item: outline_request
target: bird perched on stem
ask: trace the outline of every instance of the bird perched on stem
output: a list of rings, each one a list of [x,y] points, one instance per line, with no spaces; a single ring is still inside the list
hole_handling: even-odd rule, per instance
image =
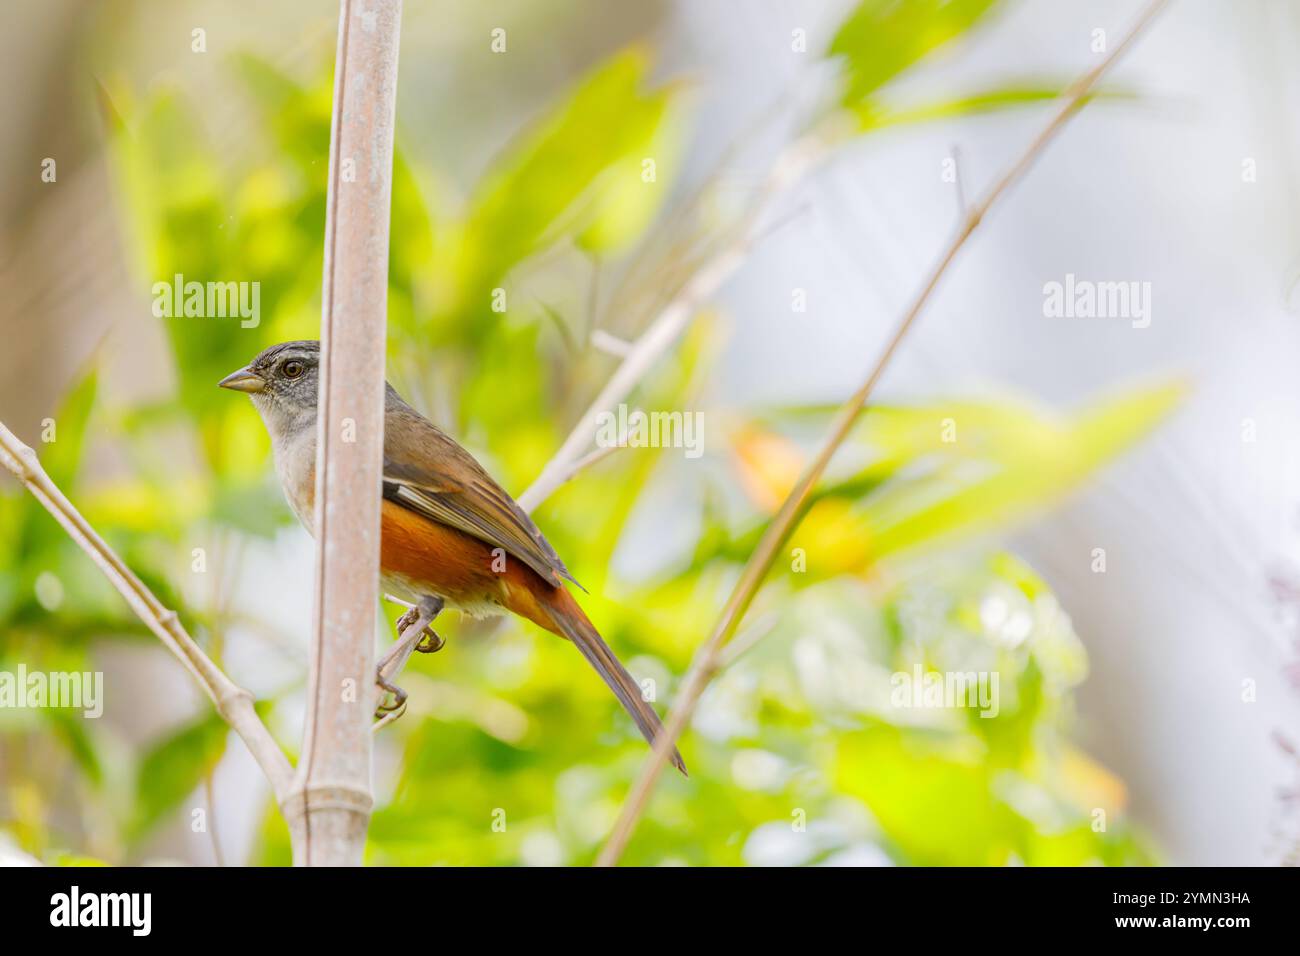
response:
[[[662,728],[658,715],[566,588],[565,582],[577,583],[531,519],[467,451],[408,405],[390,385],[386,385],[380,560],[383,590],[411,601],[429,623],[445,605],[477,617],[509,611],[571,641],[604,680],[651,744]],[[320,352],[317,341],[294,341],[270,347],[218,384],[249,395],[270,433],[277,473],[289,505],[309,532],[313,532]],[[435,643],[422,642],[418,650],[437,650],[442,641],[428,630]],[[685,774],[685,764],[674,748],[673,764]],[[394,690],[379,673],[380,686]]]

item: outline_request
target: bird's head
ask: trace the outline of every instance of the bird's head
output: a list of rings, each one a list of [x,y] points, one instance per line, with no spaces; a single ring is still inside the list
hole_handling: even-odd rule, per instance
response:
[[[247,393],[263,417],[273,438],[283,437],[285,432],[306,425],[314,425],[318,400],[320,347],[316,340],[302,340],[279,344],[268,348],[255,357],[249,364],[227,376],[218,383],[220,387]]]

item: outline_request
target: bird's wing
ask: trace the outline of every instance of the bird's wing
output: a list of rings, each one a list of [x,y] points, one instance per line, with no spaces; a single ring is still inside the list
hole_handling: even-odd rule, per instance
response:
[[[385,424],[384,497],[417,513],[464,532],[495,547],[499,547],[537,572],[543,579],[558,587],[562,578],[578,584],[532,520],[467,451],[408,406],[394,408],[391,400]]]

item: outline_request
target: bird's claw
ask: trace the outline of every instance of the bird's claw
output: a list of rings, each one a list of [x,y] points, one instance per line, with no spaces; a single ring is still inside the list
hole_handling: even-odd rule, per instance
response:
[[[442,649],[445,645],[445,640],[438,635],[431,627],[426,626],[413,650],[425,654],[434,653]],[[416,623],[420,615],[420,610],[419,606],[413,606],[401,615],[396,623],[396,630],[399,636],[404,636],[406,630]]]
[[[382,717],[404,710],[408,699],[408,694],[400,687],[387,681],[381,673],[376,673],[376,683],[385,693],[385,698],[376,706],[376,717]],[[389,704],[388,695],[392,695],[393,701]]]
[[[425,628],[419,642],[415,645],[414,651],[425,654],[435,653],[439,651],[444,647],[446,642],[443,638],[430,628]]]
[[[419,610],[418,606],[412,606],[399,617],[396,623],[396,630],[399,635],[407,628],[416,621],[419,615]]]

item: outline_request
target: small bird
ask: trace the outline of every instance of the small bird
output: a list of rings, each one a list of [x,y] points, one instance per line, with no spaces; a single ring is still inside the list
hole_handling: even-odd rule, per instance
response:
[[[466,450],[412,408],[391,385],[386,383],[380,561],[383,590],[415,603],[435,616],[444,605],[477,617],[509,611],[571,641],[605,681],[651,745],[663,725],[632,678],[566,588],[565,581],[578,584],[531,519]],[[320,347],[318,342],[303,340],[274,345],[219,382],[219,386],[248,394],[270,433],[276,470],[288,503],[308,531],[313,533]],[[685,775],[685,763],[674,748],[672,762]]]

